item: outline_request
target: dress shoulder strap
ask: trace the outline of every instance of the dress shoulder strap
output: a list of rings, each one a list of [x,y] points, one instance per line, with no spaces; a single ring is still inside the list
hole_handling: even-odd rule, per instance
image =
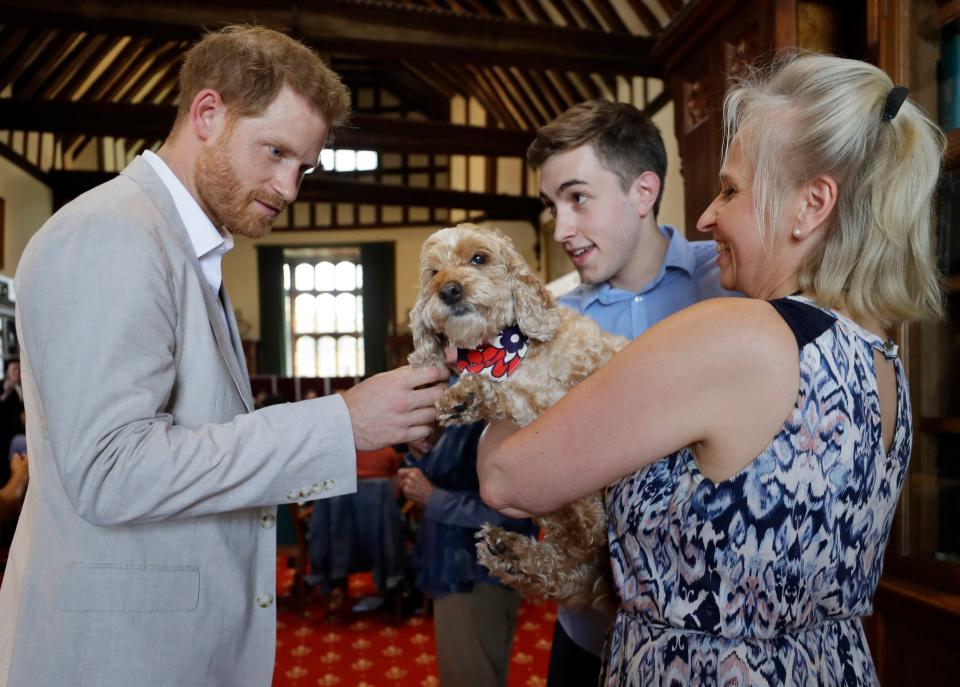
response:
[[[768,302],[780,315],[795,335],[799,349],[817,338],[826,331],[836,322],[836,317],[815,306],[790,298],[779,298]]]

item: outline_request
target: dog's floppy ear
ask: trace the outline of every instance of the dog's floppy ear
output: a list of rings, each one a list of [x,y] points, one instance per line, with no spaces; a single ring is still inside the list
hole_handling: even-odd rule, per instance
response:
[[[445,366],[444,345],[442,337],[432,328],[423,313],[426,297],[422,291],[410,315],[414,350],[408,357],[408,362],[412,367]]]
[[[561,318],[559,308],[553,296],[547,289],[541,279],[535,274],[510,241],[506,238],[507,250],[510,261],[510,275],[518,325],[522,332],[532,339],[546,341],[551,340],[560,324]]]
[[[422,280],[417,300],[410,314],[410,321],[414,350],[408,357],[408,362],[412,367],[445,366],[444,340],[434,329],[425,312],[431,294],[427,281]]]

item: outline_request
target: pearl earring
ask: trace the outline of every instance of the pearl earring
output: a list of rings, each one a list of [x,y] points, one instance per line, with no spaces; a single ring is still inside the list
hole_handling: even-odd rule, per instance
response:
[[[794,237],[799,239],[802,235],[802,230],[798,227],[793,229],[793,233],[792,231]]]

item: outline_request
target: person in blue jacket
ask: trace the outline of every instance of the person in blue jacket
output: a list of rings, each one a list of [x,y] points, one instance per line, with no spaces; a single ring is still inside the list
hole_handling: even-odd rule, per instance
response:
[[[416,548],[418,586],[433,602],[435,635],[441,687],[506,687],[510,655],[520,601],[519,592],[502,586],[477,560],[475,534],[486,523],[535,536],[538,530],[532,521],[511,519],[486,506],[480,498],[476,466],[477,443],[486,423],[478,423],[447,427],[434,447],[419,459],[408,453],[407,460],[413,467],[401,468],[400,475],[404,496],[424,507]]]

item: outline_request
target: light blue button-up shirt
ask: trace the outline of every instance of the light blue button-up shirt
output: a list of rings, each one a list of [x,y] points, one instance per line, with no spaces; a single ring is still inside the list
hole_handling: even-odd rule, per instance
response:
[[[638,336],[654,324],[683,308],[705,299],[720,296],[736,296],[740,294],[722,289],[719,282],[719,269],[716,263],[716,243],[712,241],[689,242],[675,227],[664,225],[659,229],[670,241],[658,273],[638,292],[627,291],[613,287],[607,282],[597,285],[583,284],[558,299],[560,303],[592,318],[606,331],[632,339]]]
[[[712,241],[689,242],[677,228],[665,225],[659,229],[670,241],[658,273],[638,293],[614,288],[607,282],[598,285],[582,284],[558,299],[560,303],[592,318],[606,331],[631,339],[635,338],[657,322],[686,307],[705,299],[721,296],[739,296],[743,294],[724,290],[719,284],[719,269],[716,263],[716,243]],[[599,656],[613,616],[595,611],[576,612],[561,607],[558,612],[558,620],[569,637],[583,649]]]

